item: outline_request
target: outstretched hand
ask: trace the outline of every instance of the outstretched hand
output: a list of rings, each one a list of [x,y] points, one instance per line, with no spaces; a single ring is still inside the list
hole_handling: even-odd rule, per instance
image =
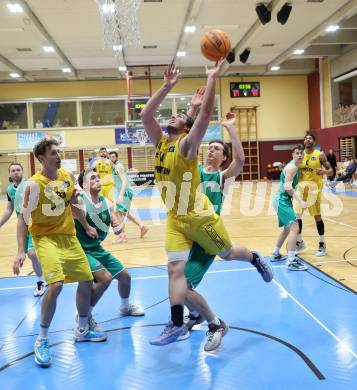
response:
[[[177,66],[173,64],[172,64],[168,66],[164,73],[164,79],[165,83],[171,87],[172,87],[177,83],[179,78],[181,75]]]
[[[206,88],[205,86],[202,87],[196,90],[196,92],[193,96],[191,100],[191,105],[196,107],[200,107],[201,106],[203,101],[204,95]]]
[[[214,67],[210,69],[206,66],[206,74],[208,78],[212,77],[213,78],[217,77],[220,71],[223,67],[224,63],[226,60],[225,58],[221,58],[216,64],[215,67]]]
[[[230,112],[226,114],[226,117],[221,119],[221,124],[225,127],[230,127],[235,125],[236,117],[233,113]]]

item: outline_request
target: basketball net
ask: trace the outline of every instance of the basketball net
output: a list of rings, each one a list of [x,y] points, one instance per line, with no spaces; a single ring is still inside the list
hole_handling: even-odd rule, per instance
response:
[[[138,22],[138,11],[142,0],[96,0],[97,5],[101,16],[104,39],[104,46],[107,47],[113,48],[113,46],[119,47],[119,46],[123,47],[131,45],[138,45],[140,42],[140,36]],[[119,55],[119,50],[113,52]]]

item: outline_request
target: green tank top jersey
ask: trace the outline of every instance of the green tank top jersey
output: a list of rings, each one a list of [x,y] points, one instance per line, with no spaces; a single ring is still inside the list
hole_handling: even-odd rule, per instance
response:
[[[87,194],[83,193],[80,195],[84,203],[86,216],[86,219],[89,225],[95,228],[98,234],[98,239],[93,239],[88,236],[80,222],[76,218],[75,221],[76,231],[77,237],[81,244],[82,248],[92,248],[98,246],[107,236],[110,224],[110,211],[108,203],[103,196],[99,196],[99,203],[94,204]]]
[[[213,205],[218,216],[221,213],[222,205],[224,198],[223,190],[222,185],[222,169],[214,172],[207,172],[202,164],[199,164],[199,172],[201,181],[202,191],[209,199]]]
[[[287,198],[291,199],[290,195],[287,193],[284,187],[285,181],[285,167],[282,171],[280,175],[280,181],[276,196],[276,198],[280,199],[284,198],[286,199]],[[299,179],[300,175],[300,171],[301,170],[297,169],[297,172],[294,177],[292,184],[293,189],[295,189],[297,186]],[[294,164],[292,160],[291,162],[287,164],[287,166],[290,164]]]
[[[23,193],[27,180],[24,180],[16,187],[14,183],[10,183],[8,187],[7,192],[8,200],[12,202],[14,206],[17,216],[20,214],[22,206],[23,200]]]
[[[122,181],[115,168],[113,165],[112,172],[114,180],[114,185],[115,191],[118,195],[120,193],[122,186]],[[127,180],[126,185],[125,192],[132,192],[132,189],[129,177],[128,177],[126,172],[124,173],[125,175]],[[118,164],[117,162],[116,165]],[[120,162],[119,164],[121,165]]]

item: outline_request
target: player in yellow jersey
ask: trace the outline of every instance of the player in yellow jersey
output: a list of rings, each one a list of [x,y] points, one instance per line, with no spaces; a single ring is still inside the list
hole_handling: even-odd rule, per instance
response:
[[[273,277],[272,269],[262,256],[243,247],[232,243],[220,217],[215,213],[212,205],[205,194],[199,191],[200,181],[198,166],[198,151],[210,121],[214,104],[216,79],[224,63],[223,59],[212,69],[207,71],[207,82],[200,111],[194,123],[192,118],[188,114],[181,113],[172,116],[168,123],[167,130],[168,135],[164,136],[161,127],[155,118],[155,114],[160,104],[177,82],[180,75],[176,66],[170,65],[164,74],[164,84],[150,99],[142,111],[141,116],[145,129],[150,139],[156,147],[156,153],[154,167],[155,175],[161,195],[168,212],[166,230],[166,250],[168,255],[169,295],[171,310],[171,320],[159,337],[154,338],[149,342],[155,345],[163,345],[188,338],[189,334],[187,328],[183,323],[183,307],[187,294],[188,285],[184,275],[184,270],[193,242],[197,243],[210,255],[217,254],[221,257],[228,260],[241,260],[250,261],[255,265],[265,281],[270,282]]]
[[[325,175],[329,176],[333,174],[333,170],[330,165],[324,152],[315,149],[315,138],[312,134],[307,133],[304,139],[304,155],[303,160],[300,165],[301,174],[298,186],[298,192],[302,198],[307,204],[310,215],[314,217],[319,237],[319,247],[315,254],[317,256],[326,256],[327,250],[325,240],[325,232],[324,223],[321,216],[321,203],[323,184],[323,176]],[[294,210],[298,219],[299,231],[296,247],[296,251],[299,252],[303,251],[306,247],[301,235],[302,231],[302,215],[305,209],[304,210],[296,200],[294,202]]]
[[[113,204],[114,202],[112,191],[114,182],[113,179],[113,165],[110,159],[106,148],[102,147],[99,151],[99,156],[91,165],[92,169],[93,167],[99,175],[101,180],[102,189],[100,195],[104,196],[105,198],[110,199]]]
[[[81,223],[90,237],[97,238],[97,231],[89,225],[82,210],[74,206],[78,202],[74,190],[74,177],[61,167],[61,160],[57,140],[45,138],[34,146],[34,153],[41,164],[41,170],[30,178],[25,189],[22,211],[18,219],[18,253],[14,263],[14,270],[17,274],[25,259],[25,241],[29,226],[29,230],[32,236],[35,249],[43,271],[48,288],[42,302],[40,332],[35,344],[35,361],[39,366],[48,367],[52,362],[48,339],[48,329],[56,309],[57,298],[62,289],[64,282],[78,282],[76,302],[79,318],[79,323],[75,333],[75,341],[102,341],[106,339],[105,333],[90,329],[89,324],[91,292],[93,279],[87,259],[76,236],[72,212]]]

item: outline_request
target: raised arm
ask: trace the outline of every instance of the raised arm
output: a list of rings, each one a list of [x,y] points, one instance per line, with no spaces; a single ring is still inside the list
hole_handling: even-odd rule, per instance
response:
[[[328,161],[326,156],[324,152],[320,152],[320,159],[321,165],[325,168],[321,169],[323,168],[316,169],[316,174],[322,176],[324,175],[331,176],[333,175],[333,170],[329,162]]]
[[[118,203],[121,204],[122,204],[126,187],[127,185],[127,176],[125,175],[125,171],[123,166],[121,163],[117,163],[114,167],[115,170],[120,178],[122,183],[120,192],[118,196]]]
[[[181,152],[186,159],[190,160],[196,158],[198,151],[198,149],[207,130],[211,117],[214,106],[215,92],[215,85],[217,77],[224,63],[225,59],[221,59],[215,67],[209,70],[206,70],[207,78],[207,82],[202,104],[200,111],[188,135],[181,140],[180,147]]]
[[[173,64],[168,67],[164,73],[164,83],[160,89],[149,99],[141,113],[141,119],[143,123],[145,130],[153,144],[156,146],[163,135],[162,129],[158,122],[155,118],[155,114],[160,105],[167,95],[177,82],[180,75],[178,68]]]
[[[223,171],[223,176],[224,180],[233,177],[237,177],[241,170],[244,165],[245,160],[245,156],[243,147],[237,133],[237,130],[235,126],[235,122],[236,118],[234,114],[229,113],[226,115],[226,119],[221,122],[228,132],[229,133],[232,145],[232,160],[230,164],[227,169]]]
[[[206,88],[207,87],[203,86],[196,90],[196,92],[193,96],[191,100],[190,106],[187,112],[187,115],[191,117],[194,121],[196,119],[200,110],[201,106],[203,102],[204,95]]]

